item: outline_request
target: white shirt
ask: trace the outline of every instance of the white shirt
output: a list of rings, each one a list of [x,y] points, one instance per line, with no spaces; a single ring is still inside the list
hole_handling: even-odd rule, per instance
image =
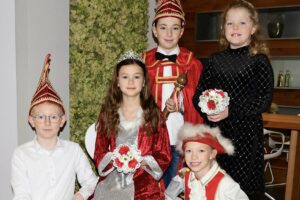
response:
[[[214,160],[213,165],[209,171],[199,180],[196,179],[194,174],[195,173],[191,172],[190,177],[188,181],[188,185],[191,190],[189,198],[192,200],[206,200],[206,192],[205,187],[215,176],[219,171],[223,171],[224,176],[221,180],[217,188],[214,200],[250,200],[244,192],[243,192],[238,183],[237,183],[227,174],[222,170],[220,168],[216,161]],[[185,180],[177,175],[172,180],[167,189],[165,193],[166,197],[164,198],[167,200],[174,200],[181,199],[177,197],[180,193],[184,191],[185,187]]]
[[[75,181],[76,175],[81,186],[80,192],[85,200],[93,193],[98,180],[98,179],[92,170],[88,160],[81,148],[77,143],[59,139],[54,150],[50,151],[44,149],[40,146],[35,137],[35,139],[16,148],[12,160],[12,172],[11,183],[14,194],[13,200],[70,200],[73,198],[74,194]]]
[[[179,130],[184,123],[184,119],[182,114],[178,112],[172,112],[174,113],[170,113],[166,122],[167,127],[169,135],[170,142],[171,146],[176,144],[177,136]],[[174,83],[167,83],[162,85],[162,103],[161,110],[163,111],[166,102],[170,97],[173,91],[175,86]],[[157,51],[165,55],[170,55],[174,54],[178,55],[180,50],[178,46],[173,50],[171,52],[167,53],[161,48],[158,45]],[[164,66],[163,72],[163,76],[165,77],[172,76],[172,66]]]

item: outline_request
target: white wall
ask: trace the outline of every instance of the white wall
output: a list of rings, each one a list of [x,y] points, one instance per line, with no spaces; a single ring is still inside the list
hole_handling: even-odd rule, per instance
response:
[[[149,50],[157,46],[157,45],[154,40],[152,36],[152,22],[155,14],[154,10],[156,7],[156,1],[154,0],[148,0],[149,4],[148,11],[149,16],[148,25],[148,31],[147,35],[148,41],[148,50]]]
[[[30,140],[34,137],[34,132],[31,130],[27,120],[29,106],[33,95],[36,89],[43,65],[45,55],[50,52],[52,56],[49,78],[58,93],[62,99],[64,103],[67,114],[69,110],[69,0],[20,0],[16,2],[16,43],[17,51],[16,55],[17,73],[17,87],[18,99],[17,103],[18,107],[18,144],[24,143]],[[67,124],[61,136],[62,138],[69,139],[69,124]]]
[[[69,0],[0,0],[0,25],[1,29],[0,34],[0,89],[1,93],[0,104],[0,109],[1,113],[0,118],[1,137],[0,144],[0,160],[1,166],[0,175],[1,179],[0,184],[0,199],[12,199],[12,194],[10,185],[11,163],[12,154],[15,147],[32,139],[34,134],[30,128],[27,121],[29,105],[36,88],[43,65],[45,55],[50,52],[52,56],[50,79],[52,83],[64,102],[67,114],[69,111]],[[69,125],[67,124],[64,131],[61,135],[62,138],[69,138]]]
[[[10,167],[11,157],[13,150],[17,144],[17,97],[16,82],[15,43],[15,1],[9,0],[0,0],[0,25],[1,29],[0,34],[0,87],[1,94],[0,103],[0,109],[1,113],[0,118],[1,138],[0,143],[0,158],[1,166],[0,175],[1,179],[0,184],[0,191],[1,199],[5,200],[12,199],[11,190],[9,183],[10,181]]]

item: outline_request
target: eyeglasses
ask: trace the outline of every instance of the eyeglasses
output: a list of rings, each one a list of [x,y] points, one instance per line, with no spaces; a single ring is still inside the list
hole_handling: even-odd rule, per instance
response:
[[[48,116],[43,114],[37,114],[39,115],[32,116],[38,123],[42,123],[46,121],[47,119],[52,123],[58,123],[62,116],[60,116],[57,114],[53,114]]]

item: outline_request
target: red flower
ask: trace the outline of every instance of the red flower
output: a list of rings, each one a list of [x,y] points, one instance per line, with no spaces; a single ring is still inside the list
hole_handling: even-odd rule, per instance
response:
[[[216,91],[216,93],[222,96],[223,99],[224,97],[224,92],[222,91]]]
[[[114,161],[116,165],[120,168],[124,165],[123,164],[117,157]]]
[[[130,168],[135,168],[138,163],[136,159],[131,159],[133,160],[129,161],[128,166]]]
[[[207,103],[207,106],[209,110],[212,110],[216,109],[216,105],[215,101],[211,100],[210,99]]]
[[[128,146],[123,146],[119,149],[119,153],[122,155],[126,155],[128,152],[130,150]]]

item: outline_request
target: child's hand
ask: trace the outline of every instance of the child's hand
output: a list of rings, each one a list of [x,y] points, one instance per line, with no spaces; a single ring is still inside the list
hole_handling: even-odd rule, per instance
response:
[[[228,117],[229,112],[228,111],[228,106],[227,106],[224,111],[218,114],[214,115],[209,115],[207,116],[208,120],[214,122],[218,122]]]
[[[167,110],[171,113],[176,111],[176,107],[175,103],[173,99],[168,99],[166,102],[165,107],[166,105]]]
[[[78,192],[73,196],[72,200],[84,200],[83,196]]]

